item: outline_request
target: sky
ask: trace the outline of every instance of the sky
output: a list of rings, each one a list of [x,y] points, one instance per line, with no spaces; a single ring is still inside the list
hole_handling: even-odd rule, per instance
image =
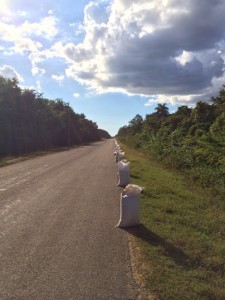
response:
[[[158,103],[166,103],[172,114],[180,105],[187,105],[193,107],[197,101],[210,101],[212,96],[216,96],[225,82],[225,0],[98,0],[94,1],[84,0],[75,1],[71,0],[0,0],[0,75],[10,78],[17,77],[20,87],[33,89],[41,93],[48,99],[62,99],[66,102],[78,113],[84,113],[87,118],[97,123],[99,128],[107,130],[111,135],[115,135],[120,127],[126,125],[137,114],[144,116],[153,112]]]

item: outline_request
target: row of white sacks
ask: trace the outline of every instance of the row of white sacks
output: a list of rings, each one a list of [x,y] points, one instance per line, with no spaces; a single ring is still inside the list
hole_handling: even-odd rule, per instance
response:
[[[120,219],[117,225],[119,227],[129,227],[139,225],[141,224],[140,217],[140,195],[143,189],[143,188],[139,186],[134,184],[130,184],[130,173],[129,166],[130,168],[130,163],[126,161],[125,157],[125,153],[121,150],[119,145],[115,139],[116,150],[114,153],[118,167],[118,175],[119,179],[118,186],[125,187],[123,191],[120,196]]]

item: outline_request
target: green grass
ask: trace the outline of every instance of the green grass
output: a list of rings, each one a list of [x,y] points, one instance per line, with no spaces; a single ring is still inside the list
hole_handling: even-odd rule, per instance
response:
[[[141,197],[141,226],[128,229],[134,243],[140,251],[137,264],[137,269],[145,287],[150,293],[157,295],[158,299],[225,299],[225,202],[215,199],[209,190],[201,188],[181,174],[168,170],[153,158],[139,151],[122,146],[126,152],[126,157],[131,163],[131,182],[146,187]]]

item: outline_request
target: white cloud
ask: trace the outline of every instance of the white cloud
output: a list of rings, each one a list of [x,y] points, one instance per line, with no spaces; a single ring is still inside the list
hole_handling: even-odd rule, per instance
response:
[[[31,23],[27,21],[26,21],[21,24],[17,25],[11,24],[4,22],[0,22],[0,37],[5,41],[13,42],[15,43],[21,39],[22,38],[32,37],[37,36],[41,36],[44,38],[48,39],[53,37],[57,35],[58,31],[56,27],[57,22],[57,18],[54,16],[47,16],[49,17],[42,18],[39,22],[35,22]]]
[[[36,22],[32,23],[26,21],[19,27],[19,31],[23,37],[23,35],[26,35],[31,36],[35,35],[37,36],[41,36],[45,38],[49,39],[57,35],[58,31],[58,30],[56,27],[57,19],[56,17],[51,15],[40,20],[40,22]]]
[[[54,11],[50,9],[49,11],[48,9],[48,15],[53,15],[54,13]]]
[[[3,55],[12,56],[17,54],[22,55],[27,55],[31,63],[31,72],[33,76],[42,75],[47,71],[44,62],[48,59],[56,57],[65,57],[65,53],[61,54],[60,51],[61,42],[59,41],[51,46],[53,38],[56,41],[58,33],[58,24],[59,20],[53,15],[53,10],[48,10],[48,16],[42,18],[38,21],[30,21],[31,17],[24,20],[26,16],[27,12],[19,10],[10,10],[8,6],[8,2],[3,0],[0,0],[0,4],[7,4],[1,6],[0,17],[0,41],[2,41],[4,45],[3,51]],[[5,6],[4,17],[2,17],[4,8]]]
[[[63,81],[65,78],[65,76],[63,75],[54,75],[50,76],[53,77],[51,78],[59,82]]]
[[[38,49],[42,47],[41,43],[39,42],[33,41],[32,39],[25,37],[25,35],[21,33],[21,32],[15,25],[11,25],[4,23],[0,22],[0,37],[3,41],[12,43],[12,47],[10,48],[10,52],[12,52],[22,54],[27,51],[38,51]]]
[[[14,46],[9,49],[14,53],[24,54],[26,52],[35,52],[39,51],[40,48],[42,48],[42,44],[40,42],[32,40],[33,39],[25,38],[21,38],[17,40]]]
[[[180,0],[138,0],[113,0],[110,6],[101,1],[91,2],[84,9],[84,23],[83,27],[86,33],[83,43],[65,45],[64,50],[65,57],[71,63],[66,71],[66,75],[100,93],[107,92],[122,92],[127,94],[150,95],[158,95],[159,102],[167,98],[170,103],[183,102],[189,102],[213,91],[215,83],[223,78],[224,70],[224,48],[221,41],[225,39],[225,2],[221,0],[212,1]]]
[[[188,105],[196,101],[194,99],[200,98],[204,95],[195,94],[197,95],[190,94],[192,95],[172,95],[174,96],[159,94],[158,95],[152,96],[145,105],[146,106],[151,106],[152,104],[159,103],[169,103],[173,105],[174,105],[177,103],[181,104],[182,105]]]
[[[47,16],[49,17],[42,18],[39,22],[35,22],[31,23],[27,21],[23,22],[22,24],[16,25],[6,22],[0,22],[0,39],[11,44],[12,45],[6,53],[11,55],[15,53],[21,54],[39,52],[43,47],[42,43],[39,38],[48,40],[54,37],[58,34],[58,30],[56,27],[57,22],[57,18],[53,16]]]
[[[88,91],[94,91],[98,93],[115,92],[125,93],[129,95],[138,95],[149,97],[150,101],[177,103],[189,103],[201,97],[212,95],[221,83],[224,83],[225,61],[225,2],[221,0],[210,1],[202,0],[150,0],[97,0],[88,2],[84,10],[84,19],[82,24],[72,23],[67,25],[74,27],[75,41],[79,39],[79,43],[66,43],[63,39],[63,33],[58,25],[59,21],[54,15],[53,10],[48,10],[48,15],[37,22],[23,22],[16,26],[8,21],[0,21],[0,39],[10,44],[7,53],[9,55],[16,53],[29,55],[33,76],[45,74],[45,61],[55,58],[66,64],[65,75],[88,87]],[[64,79],[63,75],[52,75],[53,79],[60,82]],[[81,33],[84,37],[81,42]]]
[[[20,10],[16,12],[18,13],[17,14],[23,17],[27,17],[28,16],[28,12]]]
[[[0,0],[0,8],[1,6],[0,15],[1,19],[5,20],[9,19],[8,18],[11,14],[11,12],[8,6],[7,0]]]
[[[78,93],[73,93],[73,96],[76,98],[80,97],[80,94]]]
[[[78,36],[85,33],[85,29],[83,25],[84,24],[78,24],[76,29],[75,32],[75,36]],[[77,25],[73,23],[74,24],[70,24],[71,27],[75,27]]]
[[[45,69],[42,68],[44,67],[40,67],[40,65],[43,66],[45,61],[50,59],[57,58],[61,58],[64,60],[68,60],[65,53],[63,44],[60,41],[55,43],[49,48],[47,48],[41,51],[40,50],[38,51],[31,52],[28,57],[30,59],[32,66],[32,75],[34,76],[36,75],[45,73]]]
[[[33,76],[37,75],[41,75],[45,73],[45,69],[38,66],[38,64],[46,58],[46,57],[40,54],[40,51],[43,47],[42,43],[38,38],[43,38],[48,40],[57,35],[58,31],[56,27],[57,19],[53,16],[49,16],[42,19],[38,22],[31,23],[26,21],[21,24],[17,26],[13,24],[4,22],[0,22],[0,39],[12,45],[12,46],[7,48],[9,49],[3,53],[6,55],[20,54],[23,55],[28,53],[32,65],[31,70]]]
[[[31,72],[33,76],[40,75],[42,75],[46,73],[45,69],[37,67],[37,66],[32,64]]]
[[[11,1],[5,0],[0,0],[0,8],[1,6],[0,13],[0,18],[2,22],[10,22],[15,17],[21,16],[22,17],[27,17],[28,14],[27,11],[21,10],[12,11],[11,9],[12,8],[12,3],[9,2]],[[11,6],[11,8],[9,7]]]
[[[19,82],[23,82],[24,80],[22,76],[11,66],[7,65],[2,65],[4,66],[0,67],[0,75],[7,78],[16,78]]]
[[[24,90],[25,89],[32,90],[36,90],[34,89],[37,88],[32,85],[26,86],[28,85],[21,85],[20,83],[19,87],[20,85],[20,88]]]

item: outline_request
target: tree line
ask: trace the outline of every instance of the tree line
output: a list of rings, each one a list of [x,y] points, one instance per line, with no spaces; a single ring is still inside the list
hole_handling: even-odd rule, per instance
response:
[[[86,118],[84,114],[75,113],[73,109],[65,102],[61,99],[51,100],[44,98],[42,94],[30,89],[21,89],[18,85],[17,79],[10,79],[0,76],[0,157],[9,156],[14,156],[61,147],[69,147],[100,140],[103,138],[109,138],[110,136],[105,130],[99,129],[96,123]]]
[[[191,108],[184,105],[179,107],[175,113],[170,113],[166,104],[158,104],[153,114],[147,114],[144,119],[138,114],[130,121],[128,125],[119,129],[117,136],[121,141],[136,148],[140,148],[154,155],[162,161],[169,167],[184,171],[188,174],[195,180],[199,181],[203,186],[212,188],[215,194],[224,194],[225,188],[225,89],[224,85],[217,97],[212,97],[210,103],[202,101],[197,102],[195,107]]]

